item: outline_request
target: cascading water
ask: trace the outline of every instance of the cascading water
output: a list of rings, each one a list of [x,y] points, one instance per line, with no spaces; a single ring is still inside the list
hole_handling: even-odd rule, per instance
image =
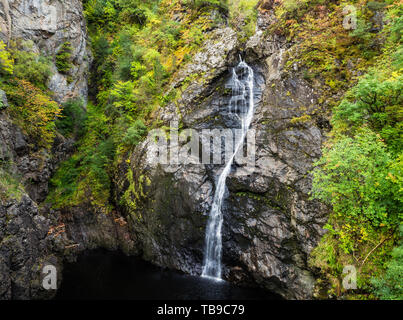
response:
[[[232,70],[232,77],[228,86],[232,89],[232,95],[229,104],[229,113],[238,113],[241,123],[241,132],[240,139],[236,141],[234,151],[219,177],[217,183],[210,215],[206,230],[206,243],[204,259],[204,264],[202,272],[202,277],[212,278],[217,280],[221,280],[222,235],[222,226],[223,220],[222,209],[222,205],[226,187],[226,180],[231,170],[232,164],[237,153],[243,145],[244,141],[249,129],[254,113],[254,73],[251,67],[241,60],[239,64]]]

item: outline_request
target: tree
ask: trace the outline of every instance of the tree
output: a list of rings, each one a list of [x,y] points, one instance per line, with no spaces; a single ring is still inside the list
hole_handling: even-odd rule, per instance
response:
[[[372,283],[374,287],[374,293],[380,298],[384,300],[403,300],[403,241],[401,241],[400,246],[395,248],[392,252],[392,258],[387,265],[386,271],[384,275],[379,277],[372,280]],[[401,238],[403,235],[403,224],[400,228],[400,232]]]
[[[342,102],[336,109],[335,116],[335,121],[344,121],[354,126],[360,126],[367,121],[375,131],[380,131],[388,124],[395,125],[398,121],[398,111],[401,107],[403,103],[403,76],[396,73],[396,75],[392,74],[389,78],[383,80],[381,75],[377,73],[373,73],[364,77]]]
[[[400,211],[402,191],[400,185],[402,170],[401,161],[399,167],[394,164],[393,159],[387,151],[386,146],[377,134],[364,127],[359,132],[354,138],[344,136],[340,138],[329,148],[324,149],[323,157],[315,164],[312,193],[314,197],[332,205],[334,213],[331,218],[334,227],[328,226],[334,234],[338,236],[340,241],[340,247],[347,253],[352,250],[356,241],[361,240],[367,234],[375,231],[380,228],[395,229],[402,217]]]

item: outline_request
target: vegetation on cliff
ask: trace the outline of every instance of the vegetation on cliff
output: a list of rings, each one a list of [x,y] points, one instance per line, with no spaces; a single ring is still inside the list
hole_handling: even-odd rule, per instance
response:
[[[71,159],[64,163],[51,181],[54,187],[48,199],[58,207],[75,205],[88,200],[94,205],[109,210],[111,178],[118,163],[125,160],[127,153],[147,134],[147,130],[159,125],[155,121],[153,113],[178,97],[177,89],[168,90],[169,84],[181,66],[187,62],[209,36],[211,30],[224,23],[228,12],[228,5],[220,1],[157,1],[117,0],[113,1],[97,0],[87,0],[84,4],[94,59],[90,80],[90,102],[87,108],[87,115],[76,153]]]
[[[391,278],[389,270],[386,276],[388,280],[377,280],[377,286],[373,287],[371,278],[382,273],[387,265],[395,265],[402,261],[396,250],[391,258],[392,247],[399,243],[399,226],[402,222],[402,177],[403,172],[402,159],[403,66],[401,56],[403,48],[402,43],[402,4],[386,0],[377,7],[386,7],[384,12],[389,22],[383,29],[379,37],[374,37],[370,31],[374,26],[366,20],[365,9],[374,3],[366,2],[359,23],[367,25],[359,36],[362,43],[363,57],[367,53],[371,61],[375,52],[368,52],[379,46],[380,53],[365,75],[360,77],[357,84],[345,94],[342,100],[333,109],[331,138],[325,144],[322,157],[316,164],[313,185],[313,196],[331,205],[333,210],[325,227],[329,231],[315,250],[313,256],[313,263],[321,269],[333,283],[332,291],[340,296],[343,290],[341,285],[343,266],[352,265],[357,268],[357,294],[350,297],[367,297],[368,291],[379,297],[393,297],[384,293],[388,285],[394,293],[394,298],[403,299],[402,289],[403,283],[401,277]],[[376,42],[376,46],[365,43],[371,39]],[[357,38],[358,28],[351,36]],[[384,283],[385,287],[380,289],[379,283]]]
[[[52,99],[51,94],[47,88],[47,82],[51,74],[51,70],[49,58],[32,51],[32,42],[26,41],[11,42],[7,50],[4,43],[0,42],[0,57],[1,63],[0,76],[0,87],[6,94],[9,102],[8,113],[16,124],[30,137],[32,145],[41,148],[49,148],[52,144],[53,140],[56,135],[56,129],[55,120],[60,116],[61,106]]]
[[[182,89],[169,87],[181,68],[188,62],[215,28],[229,24],[237,32],[240,42],[244,43],[254,34],[258,13],[274,12],[274,19],[265,32],[266,36],[275,35],[286,40],[290,48],[286,54],[285,68],[291,72],[298,70],[320,98],[318,103],[304,115],[291,121],[295,123],[319,118],[329,120],[329,138],[323,148],[323,157],[314,165],[312,197],[328,204],[332,211],[325,227],[328,231],[311,255],[310,263],[321,275],[319,283],[327,288],[326,297],[403,299],[401,232],[403,191],[402,157],[403,59],[402,35],[403,29],[402,2],[394,0],[371,1],[275,0],[264,1],[242,0],[149,0],[84,0],[84,6],[94,59],[90,77],[90,100],[84,113],[83,100],[71,100],[61,106],[52,100],[46,84],[52,74],[49,62],[52,58],[59,72],[67,75],[72,67],[70,43],[63,43],[54,57],[47,57],[32,51],[29,42],[10,43],[7,48],[0,40],[0,87],[7,95],[10,105],[7,111],[15,123],[32,139],[31,144],[40,148],[50,148],[55,137],[59,133],[76,140],[76,152],[62,164],[51,180],[52,190],[47,201],[59,208],[89,203],[104,213],[112,210],[113,177],[120,163],[127,161],[128,155],[150,130],[161,125],[155,118],[156,111],[179,98]],[[17,197],[19,192],[18,180],[2,168],[0,172],[0,198]],[[352,294],[342,288],[343,268],[346,264],[357,267],[357,288]],[[136,204],[131,194],[137,193],[133,173],[128,169],[129,192],[123,199],[129,207]],[[343,26],[346,6],[351,6],[348,12],[357,18],[356,26],[349,29]]]

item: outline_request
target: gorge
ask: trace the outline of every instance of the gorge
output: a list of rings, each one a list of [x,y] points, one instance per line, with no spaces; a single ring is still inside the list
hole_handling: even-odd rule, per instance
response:
[[[400,210],[400,146],[401,70],[400,5],[398,1],[354,2],[366,24],[357,31],[343,29],[344,1],[244,0],[236,1],[98,0],[2,0],[0,8],[0,299],[60,299],[77,296],[74,286],[62,281],[95,276],[84,283],[96,283],[100,275],[90,275],[96,265],[105,275],[105,292],[95,285],[82,296],[93,297],[96,290],[109,299],[108,290],[123,298],[142,298],[128,288],[111,286],[116,268],[134,283],[144,284],[142,279],[159,282],[167,293],[174,282],[183,284],[183,291],[175,293],[179,299],[228,298],[285,299],[341,298],[353,293],[342,288],[343,265],[360,265],[360,296],[375,297],[373,279],[384,274],[399,242]],[[230,155],[224,146],[198,141],[201,150],[223,160],[221,164],[186,161],[168,165],[159,163],[154,129],[161,131],[169,142],[172,134],[171,123],[177,124],[179,148],[185,148],[190,139],[187,132],[238,130]],[[42,288],[42,268],[48,264],[56,266],[59,292]],[[236,156],[254,147],[253,171]],[[364,114],[366,97],[375,97],[378,113],[372,118],[370,111]],[[150,298],[160,298],[156,292],[148,292]]]

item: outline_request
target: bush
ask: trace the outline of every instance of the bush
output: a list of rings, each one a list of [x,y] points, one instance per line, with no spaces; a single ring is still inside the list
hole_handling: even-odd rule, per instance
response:
[[[392,252],[392,257],[388,264],[387,262],[387,267],[386,271],[384,275],[373,279],[372,283],[374,287],[374,294],[378,297],[383,300],[403,300],[403,241],[401,241],[400,246],[395,248]],[[403,226],[400,226],[400,236],[403,237]]]
[[[354,228],[349,229],[344,227],[338,230],[333,227],[332,231],[340,237],[340,247],[347,253],[351,252],[356,242],[362,239],[364,233],[370,233],[380,228],[390,230],[396,228],[402,218],[400,213],[401,199],[401,192],[399,182],[402,173],[400,168],[392,167],[393,161],[384,144],[376,134],[365,128],[353,138],[345,137],[341,138],[329,149],[324,149],[322,158],[315,164],[317,168],[314,172],[313,186],[312,191],[315,197],[333,206],[334,222],[341,221],[344,226],[349,225]],[[361,226],[367,229],[362,231]]]
[[[56,122],[56,126],[59,132],[63,134],[65,137],[72,136],[76,138],[80,137],[83,133],[84,125],[86,118],[86,113],[84,107],[84,101],[81,99],[74,99],[70,100],[63,104],[63,108],[60,117]]]
[[[61,47],[56,55],[56,61],[55,63],[57,68],[60,73],[65,74],[69,73],[69,72],[73,66],[72,61],[71,63],[72,49],[70,42],[65,42]]]
[[[6,46],[3,41],[0,41],[0,73],[7,74],[12,74],[13,72],[13,64],[14,62],[12,58],[10,53],[6,50]]]
[[[21,44],[22,50],[14,49],[12,50],[12,54],[15,61],[14,68],[14,75],[19,78],[26,80],[36,86],[42,89],[46,89],[46,84],[48,80],[52,74],[51,69],[51,63],[49,59],[32,51],[31,52],[33,44],[32,41],[26,41]]]
[[[55,121],[60,115],[61,110],[58,104],[52,100],[38,88],[25,80],[17,79],[19,80],[11,80],[1,88],[6,92],[10,106],[8,109],[10,114],[14,120],[21,128],[38,146],[47,148],[50,147],[55,135],[56,130]]]
[[[109,175],[116,151],[116,145],[110,136],[111,132],[107,119],[103,113],[99,112],[99,108],[89,103],[87,106],[87,116],[85,122],[85,126],[77,151],[71,158],[63,162],[51,180],[51,191],[48,197],[47,201],[52,203],[52,205],[59,208],[73,206],[82,203],[90,203],[107,211],[111,184]],[[75,109],[79,107],[79,103],[72,100],[70,109]]]
[[[283,5],[286,12],[287,17],[290,18],[297,18],[303,15],[305,11],[303,10],[307,8],[308,0],[284,0]]]
[[[400,120],[402,111],[403,99],[402,90],[403,92],[403,75],[394,75],[387,78],[375,72],[362,78],[357,85],[336,108],[333,122],[336,127],[341,125],[348,126],[350,133],[368,123],[372,130],[379,132],[394,153],[397,153],[401,151],[403,144],[401,137],[403,134],[403,128]]]
[[[133,125],[128,129],[126,134],[124,138],[123,139],[123,143],[128,146],[136,146],[147,132],[147,128],[141,119],[135,121]]]
[[[184,4],[195,10],[198,10],[204,7],[213,7],[219,9],[220,11],[224,13],[228,13],[228,1],[226,0],[186,0],[185,2],[184,0]]]

